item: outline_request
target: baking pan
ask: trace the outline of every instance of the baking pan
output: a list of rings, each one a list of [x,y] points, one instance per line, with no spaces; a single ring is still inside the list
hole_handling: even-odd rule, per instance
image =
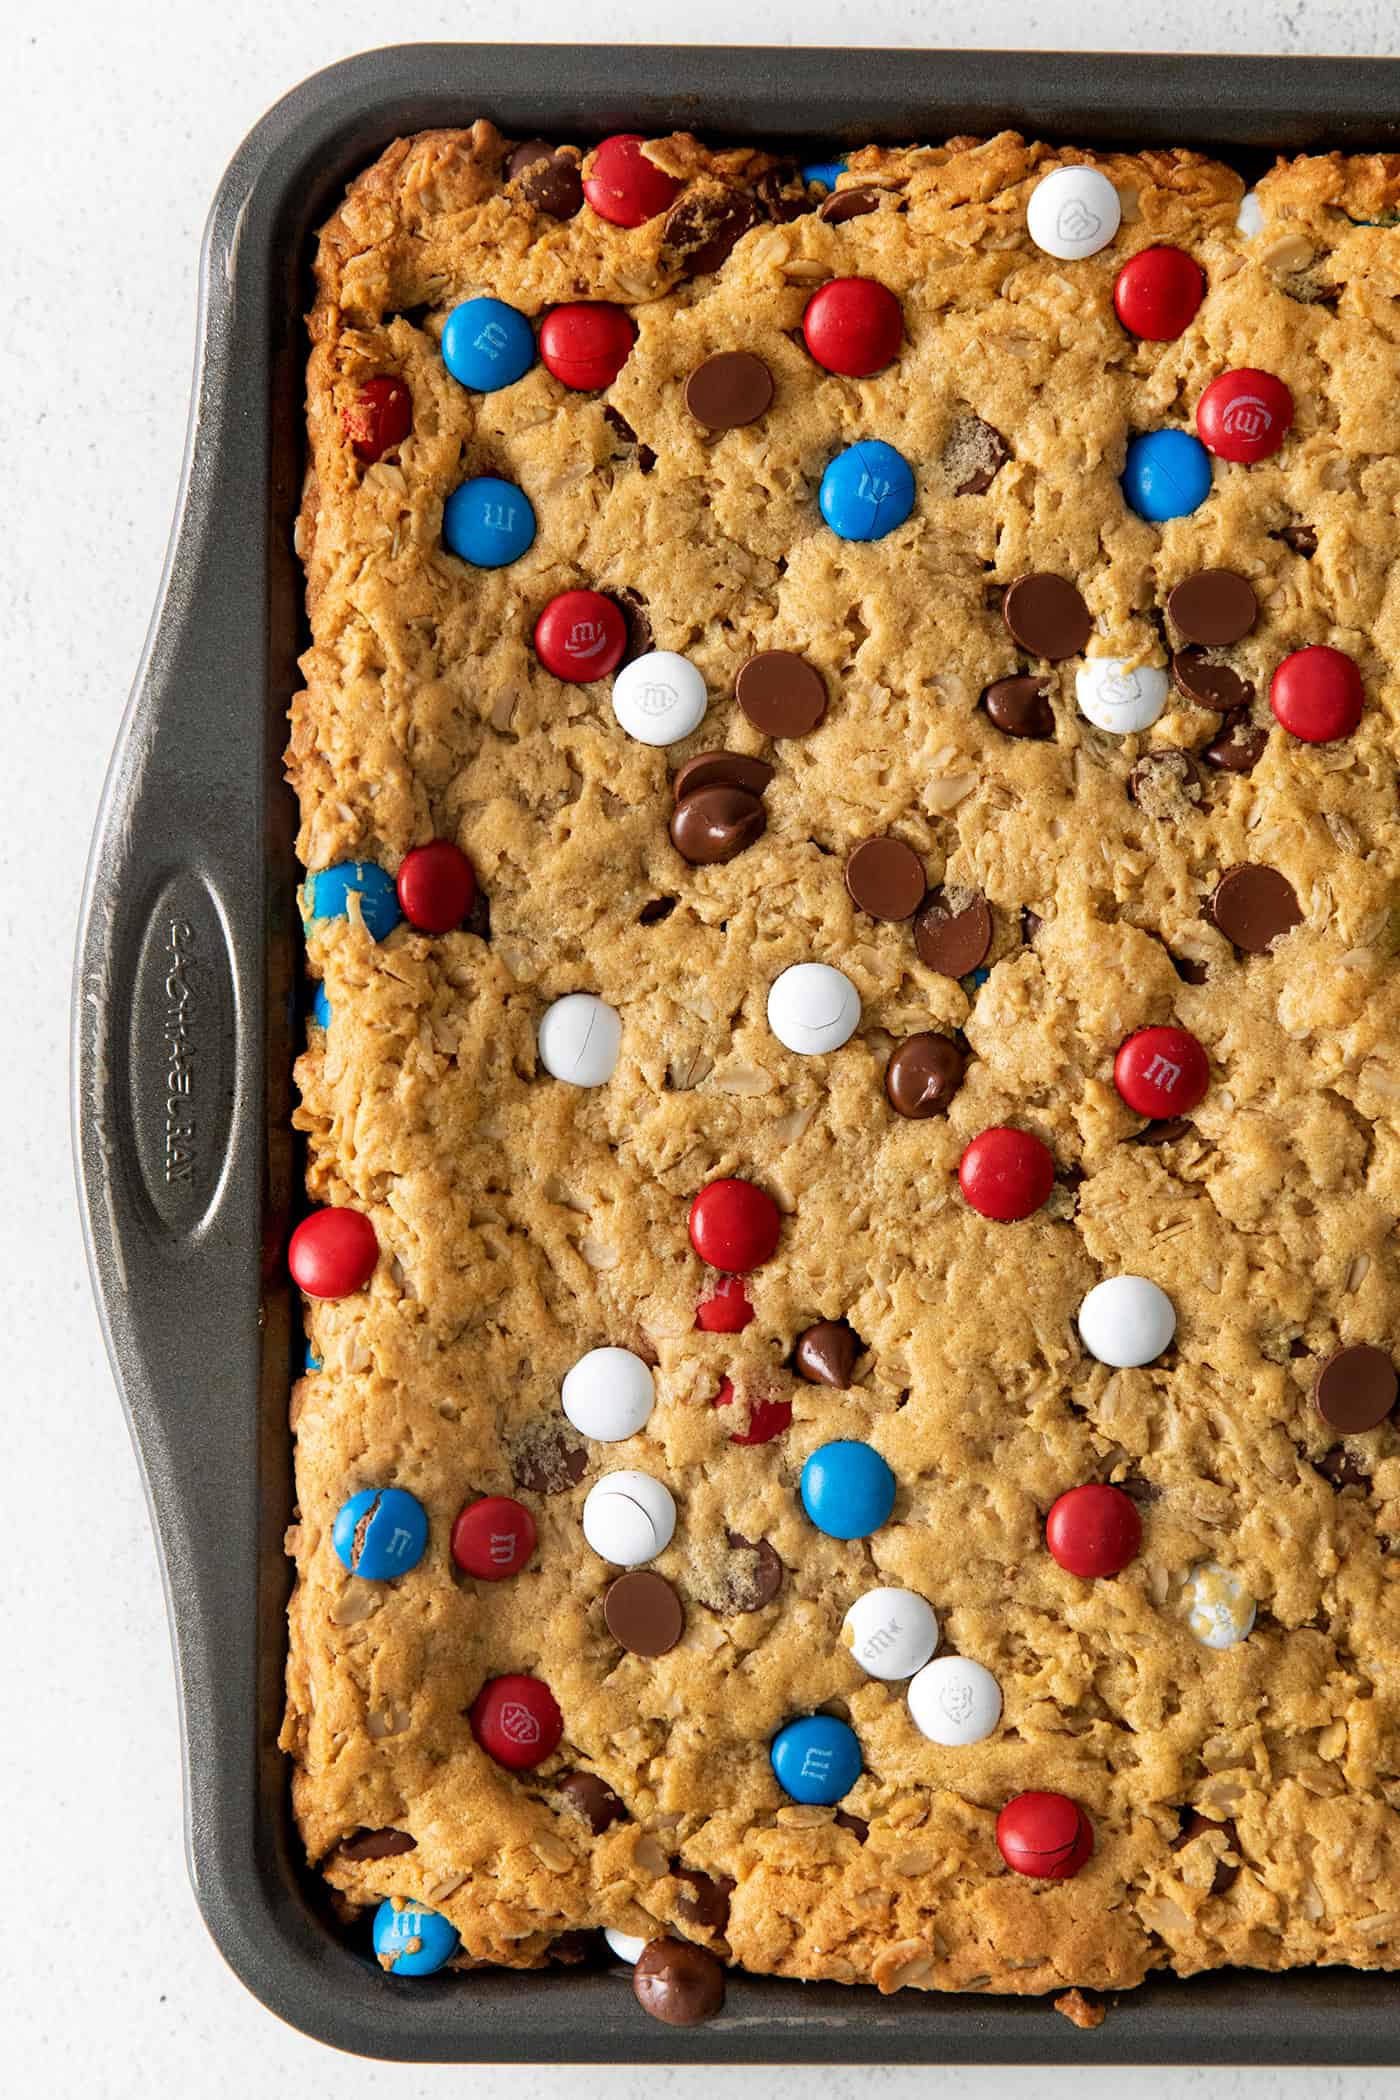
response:
[[[286,1402],[302,1340],[281,1254],[295,1197],[290,1068],[302,1031],[293,803],[280,778],[286,714],[304,638],[292,529],[302,469],[302,374],[311,238],[352,175],[398,134],[490,116],[508,135],[590,140],[620,128],[755,139],[796,151],[1017,129],[1082,144],[1191,143],[1256,173],[1277,150],[1400,148],[1400,62],[1386,61],[889,51],[424,45],[373,52],[323,71],[281,101],[240,147],[217,193],[203,245],[195,387],[177,516],[156,613],[104,792],[83,902],[74,1003],[74,1122],[88,1253],[113,1364],[147,1487],[162,1561],[180,1694],[188,1859],[201,1911],[227,1962],[265,2005],[310,2035],[365,2055],[418,2060],[1161,2063],[1400,2063],[1400,1989],[1393,1978],[1341,1969],[1153,1978],[1083,2034],[1041,2000],[870,1991],[734,1976],[723,2016],[697,2030],[668,2029],[642,2016],[620,1967],[393,1979],[336,1926],[298,1856],[279,1730],[292,1475]]]

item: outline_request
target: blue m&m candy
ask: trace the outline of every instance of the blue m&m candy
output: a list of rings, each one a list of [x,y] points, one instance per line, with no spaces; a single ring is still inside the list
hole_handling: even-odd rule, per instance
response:
[[[1140,516],[1154,523],[1193,513],[1211,492],[1212,474],[1209,453],[1195,436],[1181,429],[1155,431],[1130,441],[1121,483],[1128,506]]]
[[[397,1976],[421,1977],[436,1973],[450,1960],[460,1946],[456,1928],[440,1914],[408,1903],[397,1909],[392,1898],[381,1902],[374,1916],[372,1931],[374,1952],[382,1967]]]
[[[476,477],[460,485],[446,500],[443,517],[443,539],[450,552],[472,565],[484,568],[504,567],[525,553],[536,538],[536,518],[532,507],[520,487],[495,477]]]
[[[802,180],[806,183],[821,182],[829,192],[835,189],[838,176],[847,169],[847,161],[844,155],[828,161],[821,161],[804,164],[801,169]]]
[[[441,346],[444,363],[451,375],[465,387],[488,393],[506,387],[524,376],[536,359],[536,343],[530,323],[522,313],[497,298],[483,296],[464,302],[453,309],[443,326]]]
[[[896,1480],[886,1461],[869,1444],[841,1439],[819,1447],[807,1459],[801,1475],[800,1492],[805,1512],[816,1527],[827,1535],[846,1540],[866,1537],[886,1522],[894,1505]]]
[[[312,1005],[312,1018],[316,1025],[323,1029],[329,1028],[331,1017],[331,1007],[323,982],[318,981],[315,987]]]
[[[896,448],[880,440],[862,440],[836,456],[824,471],[820,488],[820,510],[830,529],[846,540],[865,541],[881,538],[906,521],[915,506],[915,482],[911,468]]]
[[[388,1581],[411,1570],[421,1559],[428,1539],[428,1519],[422,1504],[409,1492],[398,1488],[370,1489],[352,1496],[338,1511],[332,1534],[332,1544],[339,1559],[349,1572],[369,1581]]]
[[[777,1734],[770,1747],[770,1758],[776,1779],[790,1797],[801,1803],[830,1805],[839,1801],[852,1789],[864,1767],[859,1741],[853,1729],[843,1720],[820,1714],[791,1721]]]
[[[311,875],[308,882],[309,918],[315,920],[348,915],[348,899],[352,893],[359,896],[362,921],[374,939],[381,940],[400,922],[401,914],[394,879],[375,863],[343,862]]]
[[[306,1339],[305,1345],[304,1368],[307,1373],[313,1373],[323,1369],[323,1360],[315,1354],[314,1346],[310,1338]]]

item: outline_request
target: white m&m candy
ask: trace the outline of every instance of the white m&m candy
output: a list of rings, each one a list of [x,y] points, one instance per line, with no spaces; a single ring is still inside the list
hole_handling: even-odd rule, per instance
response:
[[[638,1355],[621,1347],[602,1347],[589,1351],[565,1374],[561,1389],[562,1406],[569,1421],[585,1436],[603,1442],[621,1441],[633,1435],[645,1425],[654,1404],[655,1390],[651,1369]]]
[[[613,1075],[620,1050],[622,1021],[615,1009],[591,993],[572,993],[554,1002],[541,1019],[537,1038],[540,1061],[552,1076],[579,1087],[603,1086]]]
[[[1239,1577],[1215,1562],[1202,1562],[1190,1571],[1184,1587],[1183,1598],[1190,1630],[1199,1643],[1214,1649],[1226,1649],[1246,1639],[1254,1626],[1256,1615],[1256,1602],[1248,1593]]]
[[[634,1966],[648,1943],[644,1938],[624,1933],[615,1928],[605,1927],[604,1938],[610,1950],[621,1960]]]
[[[622,1567],[640,1566],[662,1552],[674,1535],[676,1512],[673,1498],[662,1483],[641,1471],[619,1470],[600,1479],[586,1496],[582,1516],[584,1536],[591,1548],[604,1560]]]
[[[1113,240],[1121,222],[1121,204],[1114,186],[1102,172],[1087,166],[1060,167],[1043,178],[1032,193],[1027,210],[1027,230],[1037,246],[1059,260],[1078,260],[1090,256]]]
[[[1078,1327],[1083,1344],[1097,1360],[1115,1368],[1138,1367],[1154,1361],[1172,1342],[1177,1320],[1171,1299],[1155,1283],[1138,1276],[1126,1275],[1103,1280],[1085,1296],[1078,1311]]]
[[[668,651],[652,651],[636,659],[618,672],[612,687],[612,707],[618,723],[629,736],[647,745],[663,747],[679,742],[698,728],[706,713],[707,691],[701,672],[684,657]]]
[[[924,1598],[906,1589],[890,1587],[870,1590],[856,1600],[843,1621],[842,1638],[855,1659],[870,1676],[889,1681],[910,1678],[928,1662],[938,1648],[939,1630],[935,1613]]]
[[[931,1662],[918,1672],[908,1687],[907,1700],[911,1717],[923,1736],[945,1747],[964,1747],[987,1738],[995,1729],[1001,1717],[1002,1697],[995,1677],[979,1663],[960,1656],[946,1656]]]
[[[1251,239],[1262,231],[1264,223],[1263,209],[1257,191],[1252,189],[1242,195],[1237,212],[1236,229],[1243,238]]]
[[[859,1024],[861,1011],[859,995],[850,979],[840,970],[821,963],[803,963],[788,968],[772,983],[767,1000],[767,1016],[770,1028],[786,1047],[800,1054],[815,1055],[833,1051],[848,1041]]]
[[[1168,675],[1161,668],[1142,664],[1130,669],[1124,660],[1106,657],[1088,659],[1076,673],[1076,698],[1081,713],[1098,728],[1115,735],[1126,735],[1152,726],[1166,709],[1169,695]]]

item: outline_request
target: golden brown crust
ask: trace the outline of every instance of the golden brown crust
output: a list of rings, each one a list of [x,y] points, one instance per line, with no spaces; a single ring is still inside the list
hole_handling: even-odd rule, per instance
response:
[[[736,1880],[724,1950],[749,1969],[860,1983],[1026,1992],[1130,1986],[1155,1967],[1400,1965],[1400,1432],[1391,1424],[1352,1445],[1371,1482],[1338,1494],[1315,1467],[1333,1440],[1308,1401],[1313,1365],[1339,1342],[1400,1335],[1396,755],[1400,683],[1400,232],[1395,156],[1282,162],[1259,186],[1263,233],[1237,234],[1238,177],[1191,153],[1081,156],[1001,137],[853,156],[848,177],[891,193],[861,219],[757,224],[719,272],[688,281],[661,218],[633,231],[539,215],[503,177],[504,143],[481,124],[395,143],[355,184],[321,239],[308,387],[311,461],[299,530],[313,634],[288,755],[309,868],[454,837],[490,896],[491,935],[369,937],[356,917],[313,926],[308,949],[335,1014],[298,1063],[312,1198],[367,1210],[383,1253],[369,1290],[309,1315],[323,1369],[296,1386],[298,1516],[286,1741],[307,1850],[346,1898],[415,1897],[452,1918],[467,1958],[533,1965],[571,1927],[688,1932],[678,1863]],[[1078,580],[1103,650],[1163,660],[1160,608],[1180,576],[1218,564],[1250,575],[1264,611],[1230,661],[1261,690],[1288,649],[1330,641],[1358,659],[1369,704],[1354,738],[1311,749],[1274,735],[1252,775],[1213,777],[1199,802],[1130,801],[1125,776],[1147,745],[1200,748],[1218,721],[1178,699],[1148,737],[1107,738],[1076,713],[1070,665],[1053,674],[1055,740],[1005,739],[976,706],[983,686],[1017,667],[994,592],[1029,567]],[[690,655],[713,696],[703,731],[668,756],[621,738],[602,686],[560,686],[529,648],[537,610],[572,585],[641,592],[657,645]],[[1129,434],[1183,416],[1218,369],[1248,363],[1279,374],[1295,394],[1297,433],[1274,461],[1221,473],[1208,505],[1159,531],[1125,509],[1117,483]],[[541,367],[500,395],[469,395],[444,373],[436,338],[450,306],[487,289],[530,314],[578,296],[628,305],[640,339],[608,396],[566,395]],[[876,1579],[927,1594],[951,1649],[986,1663],[1004,1689],[1004,1726],[974,1749],[942,1750],[915,1731],[900,1688],[863,1677],[837,1636],[846,1605]],[[581,1542],[579,1506],[597,1472],[626,1464],[667,1479],[682,1517],[660,1566],[687,1601],[684,1642],[657,1662],[619,1654],[600,1619],[607,1572]],[[840,878],[849,845],[888,827],[920,851],[931,879],[983,891],[997,919],[989,981],[974,995],[919,962],[908,929],[856,915]],[[514,1489],[509,1453],[530,1424],[557,1419],[562,1371],[603,1341],[654,1356],[659,1400],[647,1430],[551,1497]],[[790,1218],[742,1336],[698,1334],[685,1206],[698,1185],[738,1171],[774,1190]],[[774,758],[765,837],[728,865],[689,869],[667,842],[668,771],[691,751],[721,744]],[[1217,1079],[1186,1137],[1146,1146],[1110,1082],[1113,1050],[1135,1026],[1174,1018],[1206,1043]],[[821,373],[792,338],[815,286],[855,271],[900,295],[909,343],[892,371],[857,386]],[[961,1146],[1006,1119],[1036,1130],[1084,1181],[1014,1228],[977,1219],[951,1193]],[[888,543],[840,542],[817,519],[814,488],[831,453],[861,434],[887,436],[916,464],[917,515]],[[1117,1580],[1085,1584],[1050,1560],[1041,1533],[1053,1497],[1087,1478],[1147,1483],[1143,1553]],[[863,1545],[818,1535],[795,1499],[802,1459],[834,1435],[874,1441],[901,1483],[893,1521]],[[834,1703],[857,1727],[867,1768],[847,1803],[866,1839],[778,1792],[766,1746],[783,1720]],[[1146,1370],[1112,1372],[1084,1356],[1073,1317],[1087,1287],[1118,1270],[1157,1278],[1179,1311],[1175,1351]],[[1126,202],[1118,242],[1086,263],[1056,264],[1026,239],[1029,189],[1060,160],[1102,165]],[[544,1676],[565,1713],[565,1747],[536,1773],[512,1777],[477,1750],[465,1714],[484,1678],[511,1669]],[[419,1568],[389,1586],[347,1577],[329,1535],[345,1496],[392,1480],[424,1501],[433,1543]],[[1059,1886],[1007,1873],[992,1835],[997,1808],[1024,1787],[1072,1793],[1096,1826],[1092,1864]],[[836,960],[861,991],[862,1030],[829,1059],[794,1058],[767,1031],[763,996],[781,967]],[[1198,256],[1211,290],[1181,341],[1137,343],[1113,319],[1112,277],[1129,252],[1165,240]],[[446,494],[479,471],[518,480],[540,519],[535,546],[506,571],[468,570],[439,544]],[[737,666],[767,646],[799,647],[825,673],[833,705],[812,737],[768,747],[731,701]],[[538,1074],[534,1029],[548,1000],[595,989],[624,1015],[624,1054],[609,1087],[582,1094]],[[1254,859],[1287,873],[1306,920],[1273,954],[1239,962],[1203,910],[1219,872]],[[520,1491],[541,1529],[528,1571],[492,1587],[452,1579],[444,1540],[463,1501]],[[890,1042],[917,1029],[964,1030],[973,1058],[947,1117],[899,1122],[880,1088]],[[759,349],[778,389],[764,423],[711,439],[684,412],[683,378],[706,354]],[[1179,1610],[1186,1569],[1227,1560],[1261,1602],[1251,1639],[1225,1652],[1198,1647]],[[375,372],[408,381],[415,424],[397,455],[365,468],[342,435],[341,410]],[[777,1602],[743,1617],[712,1610],[725,1530],[771,1540],[788,1570]],[[868,1346],[851,1393],[797,1383],[783,1365],[804,1324],[846,1314]],[[985,495],[959,497],[942,458],[969,413],[1000,430],[1012,454]],[[708,1403],[726,1373],[741,1397],[788,1396],[794,1427],[774,1444],[738,1448]],[[753,184],[768,157],[710,153],[684,134],[650,151],[703,191]],[[595,1838],[555,1784],[574,1765],[601,1773],[630,1816]],[[408,1830],[414,1851],[357,1863],[335,1849],[355,1829]],[[1231,1826],[1178,1843],[1185,1806]],[[1172,956],[1208,964],[1205,984],[1183,983]],[[1311,561],[1279,535],[1312,526]]]

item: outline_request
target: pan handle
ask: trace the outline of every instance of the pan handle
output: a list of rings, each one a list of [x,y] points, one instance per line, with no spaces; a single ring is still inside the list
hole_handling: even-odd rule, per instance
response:
[[[143,1475],[159,1546],[175,1651],[185,1751],[187,1841],[192,1867],[248,1848],[256,1783],[248,1717],[270,1708],[258,1698],[260,1592],[282,1580],[280,1569],[259,1563],[260,1505],[266,1490],[260,1424],[286,1402],[288,1293],[268,1286],[279,1261],[292,1173],[287,1115],[296,939],[287,796],[279,777],[288,684],[295,670],[269,659],[277,565],[269,535],[272,439],[265,414],[231,383],[260,314],[236,311],[231,288],[241,200],[226,184],[209,223],[201,259],[197,373],[174,529],[154,618],[108,775],[87,870],[76,957],[72,1071],[74,1140],[87,1250],[104,1333]]]

